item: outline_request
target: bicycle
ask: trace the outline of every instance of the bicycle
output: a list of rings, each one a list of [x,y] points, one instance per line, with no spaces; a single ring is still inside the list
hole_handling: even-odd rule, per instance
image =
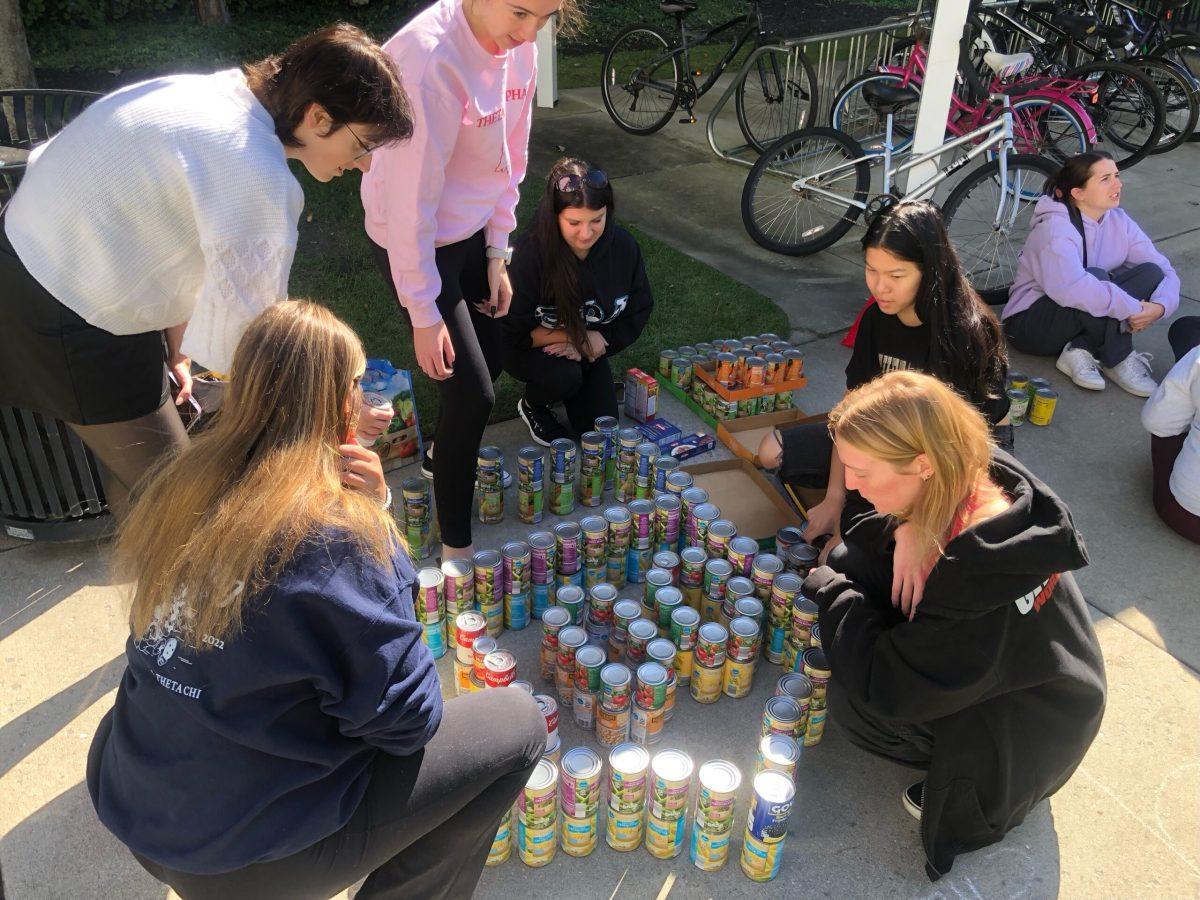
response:
[[[659,3],[661,12],[674,18],[679,37],[677,42],[653,25],[632,25],[621,32],[603,56],[601,87],[604,106],[616,125],[634,135],[649,135],[663,128],[681,105],[688,114],[680,122],[695,124],[694,106],[715,84],[741,50],[751,41],[756,49],[766,43],[759,2],[749,2],[749,12],[700,33],[690,32],[684,20],[699,7],[689,0]],[[800,50],[779,50],[760,55],[753,70],[740,83],[735,100],[738,125],[748,144],[760,153],[780,136],[805,124],[817,106],[817,79],[813,67]],[[697,84],[691,60],[691,49],[736,29],[729,47],[702,84]]]
[[[1002,107],[999,115],[973,131],[954,138],[921,155],[903,154],[904,160],[894,165],[893,129],[895,114],[920,100],[920,94],[912,88],[870,83],[863,91],[887,121],[881,153],[868,153],[852,137],[835,129],[823,127],[804,128],[780,139],[753,166],[742,191],[741,208],[744,225],[752,238],[764,248],[787,255],[807,255],[828,248],[842,238],[865,212],[870,216],[890,203],[928,197],[945,181],[985,153],[994,152],[994,158],[967,173],[941,205],[947,229],[974,287],[992,303],[1004,297],[1015,275],[1017,257],[1029,233],[1034,207],[1058,167],[1041,157],[1015,153],[1011,99],[1005,94],[994,94],[988,99]],[[896,176],[953,151],[961,151],[934,176],[902,191],[894,186]],[[881,164],[883,193],[868,200],[872,165]]]

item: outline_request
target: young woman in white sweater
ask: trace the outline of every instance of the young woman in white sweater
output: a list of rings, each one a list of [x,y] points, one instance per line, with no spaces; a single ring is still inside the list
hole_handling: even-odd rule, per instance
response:
[[[353,26],[335,24],[300,39],[281,55],[215,74],[167,76],[126,87],[97,101],[48,143],[34,150],[24,179],[0,221],[0,402],[36,410],[67,422],[101,461],[109,507],[120,517],[136,482],[164,452],[187,441],[168,391],[168,367],[182,386],[180,402],[190,393],[192,359],[214,371],[226,371],[244,327],[267,306],[285,297],[305,197],[287,162],[297,159],[316,180],[327,181],[351,169],[368,170],[373,148],[409,138],[413,125],[408,101],[391,60],[371,38]]]

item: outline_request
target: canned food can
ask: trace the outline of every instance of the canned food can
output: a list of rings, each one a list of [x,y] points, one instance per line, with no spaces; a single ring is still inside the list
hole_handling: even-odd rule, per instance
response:
[[[562,606],[552,606],[542,614],[542,645],[556,650],[558,645],[558,637],[562,628],[571,624],[571,610]]]
[[[722,686],[724,667],[724,663],[714,667],[701,665],[698,658],[693,666],[690,683],[690,692],[693,700],[698,703],[709,704],[717,702],[722,692]]]
[[[794,778],[798,762],[802,752],[800,743],[792,736],[772,733],[762,737],[758,745],[755,774],[762,771],[771,770],[780,772],[790,779]]]
[[[680,609],[683,603],[683,594],[677,587],[668,586],[659,589],[654,596],[657,613],[657,626],[660,634],[669,634],[671,629],[671,619],[674,612]]]
[[[551,512],[559,517],[571,515],[575,509],[575,497],[576,489],[574,479],[566,482],[551,481],[549,495],[549,507]]]
[[[484,658],[484,679],[487,686],[491,688],[502,687],[509,685],[515,680],[516,666],[515,656],[508,650],[494,650]]]
[[[559,770],[555,764],[544,758],[538,762],[517,799],[517,818],[527,826],[537,830],[552,826],[556,823],[558,808],[558,792]]]
[[[644,582],[645,575],[651,567],[651,561],[652,553],[651,549],[630,548],[626,555],[626,579],[629,584],[638,584]]]
[[[680,495],[694,484],[694,478],[690,473],[679,470],[680,462],[677,458],[669,456],[660,456],[656,461],[656,473],[662,476],[661,486],[656,482],[656,488],[673,495]]]
[[[647,709],[634,703],[631,708],[631,741],[644,746],[651,746],[659,742],[663,726],[663,712],[661,707],[656,709]]]
[[[1040,387],[1036,392],[1031,403],[1028,414],[1028,423],[1042,427],[1050,425],[1054,414],[1059,394],[1050,387]]]
[[[660,376],[667,379],[671,379],[673,362],[679,355],[674,349],[663,349],[659,351],[657,371]]]
[[[512,630],[519,630],[528,626],[531,615],[530,593],[526,592],[518,594],[506,594],[504,600],[504,618],[505,626]]]
[[[809,644],[811,629],[817,620],[819,610],[815,602],[802,594],[793,601],[792,614],[792,641],[798,648],[806,648]]]
[[[762,626],[765,616],[763,604],[757,597],[742,597],[734,602],[733,606],[734,618],[743,617],[751,619],[760,626],[760,644]]]
[[[674,643],[667,638],[660,637],[652,640],[647,644],[647,661],[656,662],[668,671],[668,676],[673,675],[674,661],[677,649]]]
[[[1029,380],[1028,376],[1018,371],[1013,371],[1009,370],[1007,381],[1009,387],[1018,388],[1024,390],[1027,388]]]
[[[638,849],[642,846],[644,838],[644,817],[641,809],[632,812],[616,810],[610,805],[606,812],[606,840],[610,848],[617,851],[626,852]]]
[[[727,387],[733,386],[736,382],[736,365],[737,359],[732,353],[726,352],[722,352],[717,355],[715,378],[717,382]]]
[[[679,555],[680,560],[679,583],[681,587],[702,587],[704,582],[704,575],[707,558],[705,551],[701,548],[690,547],[684,549]]]
[[[531,587],[531,614],[533,618],[540,619],[553,604],[553,584],[541,584],[533,583]]]
[[[603,781],[603,764],[601,758],[591,749],[584,747],[576,747],[563,754],[560,767],[559,790],[560,809],[565,817],[583,818],[596,813],[600,806]]]
[[[457,614],[475,610],[474,572],[471,560],[460,558],[446,560],[440,565],[443,576],[443,592],[445,605],[448,613]]]
[[[754,558],[751,568],[751,578],[757,598],[765,604],[769,602],[773,583],[775,576],[784,570],[783,562],[777,555],[769,553],[759,553]]]
[[[531,827],[518,815],[515,820],[516,829],[515,834],[517,844],[518,856],[525,865],[535,868],[545,866],[553,860],[557,849],[557,820],[546,826],[535,828]]]
[[[628,705],[621,709],[610,709],[602,702],[597,705],[595,715],[595,730],[597,742],[603,746],[613,747],[629,741],[630,733],[631,712]]]
[[[679,686],[684,687],[690,686],[691,678],[695,663],[694,650],[676,650],[674,665],[675,676]]]
[[[813,686],[809,678],[801,673],[789,672],[780,677],[776,686],[776,696],[788,696],[800,705],[802,710],[807,709],[812,696]]]
[[[759,656],[761,646],[761,632],[758,622],[751,618],[744,616],[739,616],[730,621],[729,629],[728,658],[742,662],[755,659]]]
[[[585,626],[588,637],[589,643],[601,651],[602,655],[607,659],[607,646],[610,641],[611,625],[597,622],[589,612]]]
[[[649,779],[650,755],[644,747],[632,742],[627,742],[614,747],[609,754],[609,807],[622,812],[641,812],[645,807]]]
[[[589,645],[579,648],[576,654],[575,665],[575,686],[577,691],[596,693],[601,691],[601,671],[607,663],[607,656],[604,650],[597,646]]]
[[[613,609],[617,599],[617,589],[610,584],[602,582],[589,589],[589,614],[592,620],[601,625],[610,626],[614,618]]]
[[[826,657],[820,648],[811,647],[803,652],[804,673],[809,679],[812,685],[812,692],[810,709],[824,707],[826,700],[827,688],[831,673]]]
[[[704,593],[710,598],[723,600],[725,596],[729,579],[733,573],[733,568],[729,561],[719,558],[708,559],[705,565],[704,578]]]
[[[752,538],[745,536],[737,536],[730,540],[726,558],[732,566],[732,574],[747,577],[751,576],[754,559],[757,555],[759,550],[757,542]]]
[[[723,868],[728,859],[730,843],[732,836],[732,832],[723,832],[713,833],[697,824],[701,819],[697,815],[697,821],[693,823],[690,850],[690,858],[694,866],[703,871],[717,871]]]
[[[682,850],[686,828],[686,820],[682,818],[675,820],[669,820],[665,821],[647,814],[645,829],[645,846],[649,854],[659,859],[670,859],[678,856]]]
[[[518,470],[518,485],[543,484],[545,471],[545,455],[543,450],[537,446],[529,445],[519,449],[517,458]]]
[[[720,517],[720,509],[713,503],[703,503],[694,508],[688,518],[687,527],[686,543],[690,546],[702,547],[706,545],[709,526]]]
[[[498,828],[488,855],[485,865],[490,867],[502,864],[510,858],[513,841],[513,832],[512,813],[510,809],[503,817]]]
[[[543,521],[545,506],[545,491],[542,483],[538,482],[528,485],[523,484],[518,486],[518,517],[523,524],[538,524]]]
[[[646,661],[646,647],[650,641],[657,637],[657,628],[654,622],[647,619],[639,618],[629,623],[627,630],[626,653],[627,658],[631,664],[640,665]]]
[[[810,708],[809,716],[803,742],[805,747],[814,746],[821,741],[827,717],[827,708]]]
[[[803,377],[804,359],[803,355],[799,350],[791,349],[783,352],[785,367],[784,381],[789,382],[796,381]]]
[[[628,637],[628,625],[641,616],[641,606],[636,600],[623,599],[616,602],[613,607],[614,625],[612,635],[613,642],[618,645],[624,650]]]
[[[627,508],[619,506],[605,508],[603,515],[608,525],[608,547],[610,556],[621,554],[629,549],[632,525],[632,517],[630,512]]]
[[[550,456],[551,478],[552,482],[565,483],[573,481],[576,458],[576,446],[573,440],[565,438],[559,438],[552,441],[550,447]]]
[[[786,623],[790,631],[793,604],[795,599],[801,592],[802,581],[798,576],[790,572],[784,571],[776,574],[772,582],[768,607],[770,612],[770,618],[772,622]]]
[[[705,549],[709,557],[715,559],[725,559],[730,543],[736,535],[736,527],[733,522],[726,519],[717,519],[709,525],[705,543]]]
[[[781,868],[783,841],[766,843],[753,838],[748,831],[744,836],[740,860],[740,865],[744,874],[753,881],[766,883],[776,878]]]
[[[602,667],[599,674],[601,702],[608,709],[617,711],[628,710],[632,695],[632,676],[628,667],[620,663],[608,663]]]
[[[741,772],[733,763],[719,759],[706,762],[700,768],[698,774],[699,787],[696,811],[697,821],[703,816],[704,830],[712,834],[729,833],[733,828],[736,797],[742,781]]]
[[[587,816],[578,818],[564,815],[561,819],[560,829],[561,843],[561,849],[565,854],[575,857],[586,857],[594,851],[598,842],[598,826],[599,814],[597,810]]]
[[[673,494],[662,494],[654,500],[653,538],[655,545],[671,547],[677,544],[680,535],[682,505],[679,497]]]
[[[822,645],[820,633],[820,627],[819,623],[814,623],[810,631],[810,640],[809,645],[822,650]]]
[[[645,575],[643,594],[643,605],[650,610],[657,610],[655,598],[659,590],[671,587],[671,576],[669,571],[652,567]]]
[[[766,771],[755,776],[753,780],[753,792],[746,827],[747,835],[757,841],[768,844],[782,842],[786,835],[795,795],[795,785],[793,780],[776,771]]]
[[[686,816],[694,765],[688,753],[674,749],[667,749],[655,754],[650,767],[651,778],[647,806],[648,815],[664,821],[682,820]]]
[[[556,592],[556,605],[568,611],[572,625],[579,625],[583,623],[586,610],[585,594],[582,588],[572,584],[566,584],[558,588]]]
[[[473,673],[473,666],[470,664],[464,664],[456,658],[454,664],[456,696],[461,696],[473,692],[471,681]]]
[[[1024,424],[1030,404],[1029,396],[1023,388],[1014,386],[1008,389],[1006,393],[1010,403],[1008,416],[1013,427],[1019,427]]]
[[[789,550],[785,561],[787,570],[796,575],[803,581],[818,564],[819,550],[808,543],[800,543]]]
[[[803,718],[803,711],[797,702],[789,697],[776,695],[768,699],[765,705],[761,728],[761,736],[765,736],[771,733],[779,733],[794,737],[798,736]]]
[[[418,620],[425,623],[437,622],[445,616],[445,605],[443,592],[444,576],[440,569],[428,567],[420,569],[417,573],[418,587],[416,601],[414,605]]]
[[[554,698],[546,694],[535,694],[534,698],[542,712],[546,722],[547,734],[547,750],[551,747],[558,734],[559,718],[559,710],[557,702]]]
[[[502,547],[502,567],[504,591],[508,594],[527,593],[530,581],[531,549],[528,544],[522,541],[508,542]]]
[[[1034,377],[1028,380],[1026,388],[1031,400],[1031,405],[1039,389],[1046,388],[1051,388],[1050,382],[1044,378]]]
[[[670,637],[676,648],[683,651],[694,649],[701,625],[699,612],[690,607],[678,607],[671,612],[670,625]]]
[[[474,665],[474,644],[477,639],[486,635],[486,618],[477,612],[463,612],[456,617],[456,659],[468,668]]]
[[[654,553],[652,560],[653,567],[668,572],[671,577],[671,585],[678,585],[679,581],[681,562],[679,555],[669,550]]]
[[[697,633],[695,652],[697,666],[709,667],[718,669],[723,666],[727,655],[727,649],[729,636],[726,628],[717,622],[709,622],[701,625]]]
[[[737,660],[732,657],[727,657],[724,666],[722,680],[722,690],[725,695],[734,698],[741,698],[750,694],[757,658],[746,661]]]
[[[658,710],[662,708],[666,699],[666,693],[669,676],[667,670],[657,662],[646,662],[639,666],[637,672],[637,685],[634,695],[634,703],[644,708]]]
[[[481,636],[475,640],[472,646],[473,660],[473,670],[476,677],[481,681],[486,682],[486,669],[485,662],[487,655],[497,650],[497,642],[490,636]]]
[[[439,659],[445,655],[447,647],[447,632],[445,619],[440,619],[434,622],[423,623],[423,640],[434,659]]]
[[[504,516],[504,491],[499,488],[488,488],[480,487],[477,491],[477,517],[480,524],[491,525],[502,523]]]
[[[475,553],[472,558],[474,577],[475,599],[481,608],[494,605],[499,601],[503,593],[503,582],[502,561],[500,553],[494,550],[484,550]]]

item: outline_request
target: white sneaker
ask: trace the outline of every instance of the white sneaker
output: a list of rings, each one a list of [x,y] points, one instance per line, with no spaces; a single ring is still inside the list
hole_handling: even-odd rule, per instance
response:
[[[1105,389],[1105,382],[1100,373],[1098,360],[1086,349],[1065,346],[1056,363],[1056,368],[1071,379],[1079,387],[1090,390],[1099,391]]]
[[[1150,365],[1151,355],[1134,351],[1113,368],[1103,368],[1104,373],[1124,390],[1135,396],[1148,397],[1154,392],[1158,385],[1153,378]]]

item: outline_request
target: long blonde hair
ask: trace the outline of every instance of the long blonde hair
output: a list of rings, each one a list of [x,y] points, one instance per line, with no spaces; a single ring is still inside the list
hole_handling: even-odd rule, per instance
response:
[[[114,572],[120,580],[135,580],[129,622],[134,637],[144,636],[161,606],[182,598],[187,606],[191,633],[220,639],[240,629],[245,602],[271,585],[303,541],[331,531],[355,541],[364,553],[382,564],[403,544],[394,521],[373,496],[342,486],[339,446],[352,429],[360,400],[357,379],[366,358],[356,333],[325,308],[302,300],[275,303],[251,323],[235,351],[227,394],[213,424],[149,480],[120,530],[114,553]]]
[[[992,442],[986,421],[977,409],[945,383],[931,376],[914,371],[898,371],[883,375],[847,394],[829,415],[829,429],[835,440],[846,442],[861,452],[899,468],[910,467],[920,453],[926,456],[933,471],[911,508],[896,517],[912,524],[928,552],[940,554],[951,526],[966,501],[987,478]]]

